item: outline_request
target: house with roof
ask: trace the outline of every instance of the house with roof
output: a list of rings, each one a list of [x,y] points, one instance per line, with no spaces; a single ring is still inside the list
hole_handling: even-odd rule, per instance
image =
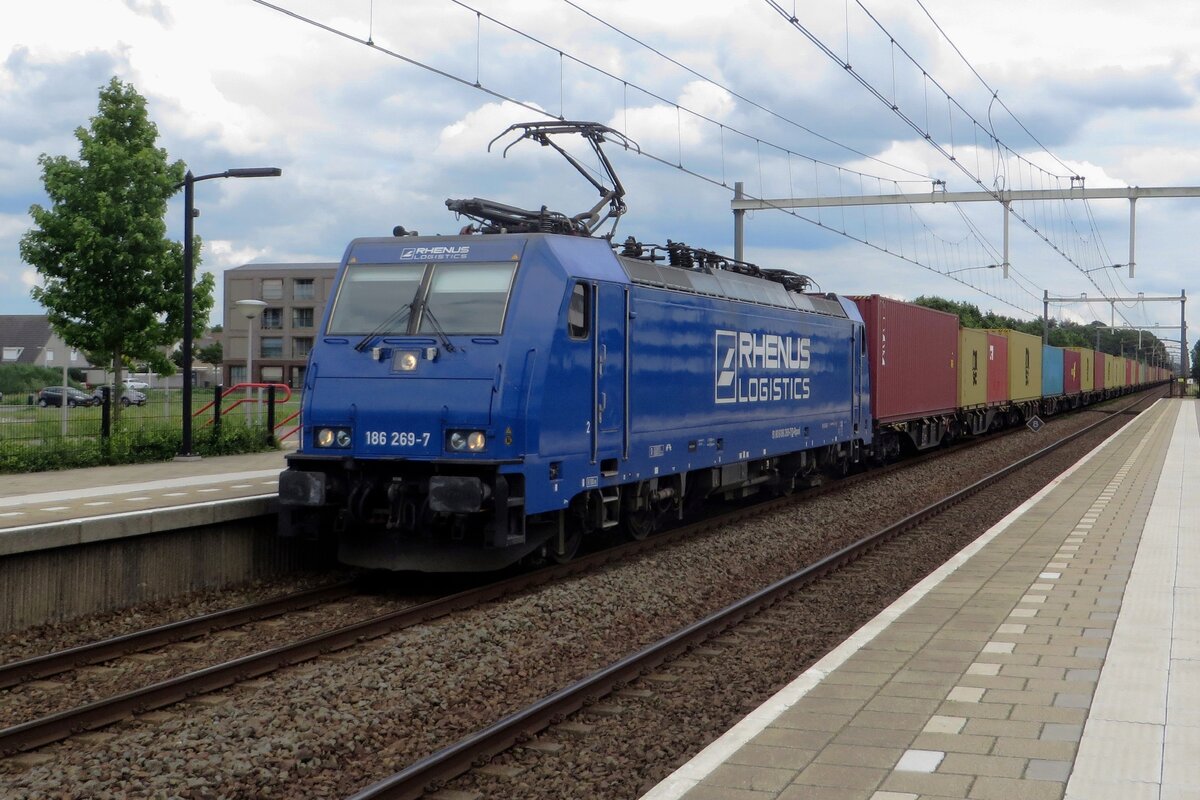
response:
[[[52,330],[46,315],[0,315],[0,364],[22,364],[57,368],[62,367],[86,369],[91,366],[83,353],[67,346],[63,340]]]

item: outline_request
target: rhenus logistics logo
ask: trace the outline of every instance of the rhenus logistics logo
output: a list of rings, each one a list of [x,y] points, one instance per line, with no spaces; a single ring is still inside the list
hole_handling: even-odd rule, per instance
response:
[[[771,402],[808,399],[810,395],[810,377],[794,374],[808,370],[811,362],[809,338],[775,334],[717,330],[715,334],[715,404]]]
[[[404,261],[421,260],[425,261],[434,260],[465,260],[470,252],[470,245],[460,246],[405,247],[401,251],[399,260]]]

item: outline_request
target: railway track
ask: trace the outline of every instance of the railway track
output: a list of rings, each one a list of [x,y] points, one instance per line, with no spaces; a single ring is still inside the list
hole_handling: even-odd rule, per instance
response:
[[[0,665],[0,689],[8,688],[24,682],[46,678],[77,668],[195,638],[206,634],[273,617],[351,596],[356,591],[357,581],[350,580],[298,592],[178,621],[83,645]]]
[[[1114,413],[1029,455],[812,564],[587,676],[541,699],[353,794],[349,800],[406,800],[418,798],[531,737],[693,648],[697,647],[827,575],[842,568],[874,550],[1103,425],[1125,418],[1131,411],[1157,397],[1143,396]]]
[[[831,483],[819,490],[731,512],[648,539],[585,556],[565,565],[551,567],[398,611],[384,614],[276,648],[271,649],[8,728],[0,731],[0,752],[14,753],[58,741],[78,732],[97,729],[134,714],[156,709],[208,692],[374,638],[544,584],[556,581],[668,545],[701,531],[737,522],[816,495],[844,489],[890,470],[879,470],[845,481]],[[106,659],[136,647],[136,635],[10,665],[8,683],[54,673],[46,671]],[[147,632],[146,643],[155,636],[183,638],[187,630],[202,632],[206,625],[213,629],[224,619],[235,626],[238,615],[261,618],[263,610],[247,607],[169,626],[157,633]],[[324,591],[353,591],[328,586]],[[916,459],[893,468],[919,463]],[[292,599],[291,603],[316,603]],[[996,441],[996,436],[982,441]]]
[[[657,549],[696,533],[736,522],[765,512],[765,507],[757,506],[730,512],[650,538],[583,556],[566,564],[552,566],[347,625],[294,642],[189,673],[0,730],[0,754],[12,754],[59,741],[77,733],[94,730],[126,718],[183,701],[200,694],[212,692],[341,649],[542,585]],[[9,665],[9,686],[21,675],[25,679],[124,654],[125,642],[160,641],[180,630],[192,630],[191,636],[201,635],[209,617],[231,614],[231,618],[260,613],[258,604],[163,627],[171,630],[155,629]],[[277,614],[285,613],[288,602],[303,602],[306,608],[319,601],[307,597],[296,600],[281,597]],[[770,509],[796,500],[789,497],[766,504]]]

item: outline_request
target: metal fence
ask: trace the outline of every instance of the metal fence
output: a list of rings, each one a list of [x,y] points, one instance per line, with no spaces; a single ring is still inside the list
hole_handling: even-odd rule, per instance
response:
[[[98,399],[91,405],[40,406],[37,393],[15,395],[10,393],[0,400],[0,451],[61,445],[68,443],[99,442],[116,434],[182,436],[182,389],[148,389],[142,391],[146,402],[124,406],[117,415],[111,403],[117,399],[106,392],[105,402]],[[219,386],[211,390],[194,390],[192,401],[193,427],[196,432],[231,425],[273,431],[281,440],[294,434],[299,425],[299,395],[292,395],[286,386],[274,384],[245,384],[225,389]]]

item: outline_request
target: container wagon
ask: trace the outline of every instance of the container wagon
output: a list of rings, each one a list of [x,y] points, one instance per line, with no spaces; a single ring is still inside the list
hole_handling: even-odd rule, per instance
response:
[[[1068,408],[1078,407],[1082,401],[1082,364],[1081,353],[1074,349],[1062,348],[1063,364],[1063,398],[1059,405],[1064,405]]]
[[[1082,394],[1089,397],[1095,390],[1095,369],[1096,353],[1089,348],[1077,347],[1067,347],[1066,351],[1077,354],[1079,358],[1079,368],[1078,372],[1079,386],[1078,391]]]
[[[988,333],[980,329],[962,328],[959,333],[958,396],[959,415],[964,434],[981,434],[990,429],[997,411],[988,409]]]
[[[1008,365],[1010,401],[1017,415],[1027,419],[1039,411],[1042,392],[1042,344],[1039,337],[1007,329],[998,329],[993,332],[1006,336],[1008,340]]]
[[[1007,406],[1010,400],[1008,362],[1008,341],[1007,337],[995,332],[987,331],[988,383],[987,402],[989,406]]]
[[[903,446],[920,450],[936,446],[957,427],[958,383],[957,361],[959,338],[959,319],[956,315],[875,295],[851,297],[862,316],[866,330],[871,379],[870,403],[881,440],[876,442],[876,454],[889,459]]]
[[[1052,414],[1057,410],[1059,399],[1064,393],[1064,351],[1060,348],[1043,344],[1042,349],[1042,412]]]

